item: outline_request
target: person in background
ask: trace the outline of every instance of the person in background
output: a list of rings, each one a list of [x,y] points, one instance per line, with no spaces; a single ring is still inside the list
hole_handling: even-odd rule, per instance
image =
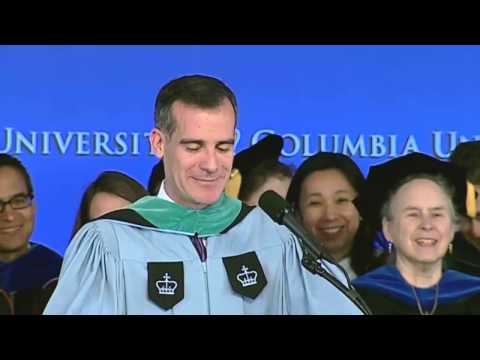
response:
[[[0,287],[10,298],[11,307],[14,314],[41,314],[59,275],[62,262],[62,257],[54,251],[38,243],[31,241],[36,215],[36,209],[35,196],[31,178],[24,165],[16,158],[7,154],[0,154]]]
[[[305,160],[297,170],[290,185],[287,196],[287,200],[291,205],[302,224],[313,236],[324,250],[347,271],[351,279],[372,269],[383,264],[383,260],[375,256],[373,245],[374,233],[371,227],[360,216],[353,202],[364,185],[365,179],[361,171],[354,161],[345,155],[328,152],[320,152]]]
[[[104,171],[91,183],[87,187],[83,194],[72,231],[71,238],[73,238],[80,228],[89,221],[100,217],[108,213],[125,207],[133,203],[148,194],[143,185],[131,177],[121,172],[115,171]]]
[[[367,186],[356,202],[362,215],[383,232],[390,245],[392,258],[390,263],[356,278],[353,282],[354,286],[375,314],[421,315],[448,314],[480,314],[480,278],[456,271],[443,269],[443,259],[452,240],[458,224],[458,214],[469,217],[475,210],[470,199],[475,195],[468,191],[465,172],[454,164],[419,153],[412,153],[369,168]]]
[[[231,196],[237,198],[250,206],[257,206],[260,197],[266,190],[272,190],[285,198],[291,180],[294,172],[294,168],[283,163],[278,160],[280,156],[283,145],[283,140],[281,136],[273,134],[269,134],[250,147],[239,152],[234,158],[232,170],[229,182],[226,187],[226,193]]]
[[[460,143],[453,151],[450,156],[450,161],[464,169],[466,171],[468,180],[475,189],[476,195],[476,212],[473,217],[460,216],[460,231],[456,233],[455,237],[449,250],[446,256],[446,264],[451,269],[457,270],[477,276],[480,276],[480,141],[469,141],[471,142]]]

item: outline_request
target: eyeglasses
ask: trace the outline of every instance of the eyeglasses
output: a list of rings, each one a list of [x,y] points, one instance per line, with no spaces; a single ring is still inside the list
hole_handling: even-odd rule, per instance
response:
[[[1,201],[0,199],[0,213],[3,212],[7,204],[9,204],[12,209],[18,210],[26,208],[32,205],[33,195],[34,194],[18,194],[11,198],[10,200],[6,201]]]

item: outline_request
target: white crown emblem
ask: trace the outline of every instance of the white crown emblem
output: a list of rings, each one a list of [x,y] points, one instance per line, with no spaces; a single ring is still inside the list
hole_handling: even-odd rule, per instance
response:
[[[163,281],[160,280],[155,283],[158,290],[159,294],[164,295],[174,295],[176,289],[178,285],[176,281],[169,281],[171,278],[167,272],[163,277]]]
[[[255,271],[247,271],[248,269],[244,264],[241,269],[243,272],[238,273],[236,277],[238,281],[242,284],[242,287],[246,287],[257,284],[257,272]]]

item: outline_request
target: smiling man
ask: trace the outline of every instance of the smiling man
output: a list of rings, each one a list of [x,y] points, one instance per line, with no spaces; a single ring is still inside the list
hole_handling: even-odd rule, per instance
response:
[[[163,160],[165,176],[157,195],[144,197],[127,209],[108,214],[101,219],[88,224],[81,229],[68,248],[58,286],[46,309],[45,314],[313,314],[361,314],[360,310],[330,282],[312,274],[302,266],[302,252],[296,238],[284,227],[277,225],[259,208],[251,207],[225,195],[224,189],[231,174],[237,117],[237,104],[233,92],[220,80],[208,76],[192,75],[173,80],[162,88],[157,97],[155,109],[155,127],[151,132],[150,141],[153,152]],[[345,278],[334,264],[322,264],[327,271],[345,283]]]
[[[33,314],[42,312],[45,304],[41,304],[42,293],[41,289],[54,281],[59,275],[62,259],[58,254],[43,246],[30,241],[34,225],[36,208],[32,183],[28,172],[19,160],[7,154],[0,154],[0,288],[5,290],[13,300],[15,313]]]

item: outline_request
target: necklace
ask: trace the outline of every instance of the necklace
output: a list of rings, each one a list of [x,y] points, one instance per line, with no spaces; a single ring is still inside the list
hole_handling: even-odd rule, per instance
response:
[[[421,315],[433,315],[437,309],[439,296],[439,287],[438,282],[435,286],[435,293],[434,304],[430,312],[427,311],[422,309],[421,303],[415,289],[412,285],[409,284],[411,288],[417,304],[417,307]]]

